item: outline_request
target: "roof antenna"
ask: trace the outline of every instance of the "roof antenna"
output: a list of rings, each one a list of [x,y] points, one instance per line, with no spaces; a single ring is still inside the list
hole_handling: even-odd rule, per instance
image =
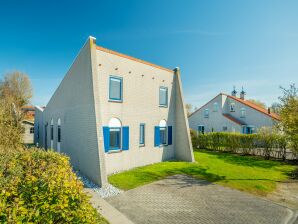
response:
[[[233,91],[231,93],[232,96],[236,97],[237,92],[235,88],[235,86],[233,86]]]
[[[240,99],[244,100],[245,98],[246,93],[243,88],[243,85],[242,87],[242,91],[240,93]]]

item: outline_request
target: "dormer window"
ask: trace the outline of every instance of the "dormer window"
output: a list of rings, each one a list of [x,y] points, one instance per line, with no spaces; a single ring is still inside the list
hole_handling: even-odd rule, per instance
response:
[[[246,116],[246,109],[245,108],[241,108],[240,115],[241,118],[245,118]]]
[[[213,112],[217,112],[218,110],[218,103],[216,101],[213,105]]]
[[[230,112],[235,112],[235,103],[231,103],[230,106]]]
[[[207,118],[209,118],[209,109],[205,109],[204,113],[204,117]]]

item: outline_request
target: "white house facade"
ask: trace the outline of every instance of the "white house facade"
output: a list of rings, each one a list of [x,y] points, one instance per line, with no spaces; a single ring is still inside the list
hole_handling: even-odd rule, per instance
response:
[[[234,90],[231,95],[220,93],[210,101],[194,112],[189,116],[189,122],[190,128],[197,131],[202,133],[215,132],[233,132],[244,133],[249,134],[257,132],[258,129],[262,127],[273,127],[279,120],[279,116],[271,112],[270,113],[270,109],[265,109],[249,101],[244,99],[244,91],[241,92],[240,98],[237,97]]]
[[[73,167],[101,186],[107,184],[107,176],[116,172],[158,162],[175,159],[192,162],[194,160],[189,132],[188,122],[184,105],[179,69],[170,70],[96,45],[96,38],[90,37],[82,48],[69,70],[45,108],[36,107],[35,118],[35,143],[47,149],[51,148],[56,151],[67,154],[70,158]]]

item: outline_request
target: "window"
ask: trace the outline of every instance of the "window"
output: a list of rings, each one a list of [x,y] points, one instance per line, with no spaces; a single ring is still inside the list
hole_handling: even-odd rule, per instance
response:
[[[172,135],[172,126],[167,126],[167,124],[166,120],[161,120],[159,123],[159,125],[154,127],[154,145],[155,147],[167,145],[172,145],[172,140],[173,142]]]
[[[205,109],[204,113],[204,117],[207,118],[209,118],[209,109]]]
[[[256,133],[256,130],[254,126],[247,126],[246,129],[246,134],[251,134]]]
[[[109,100],[114,101],[122,102],[122,78],[118,77],[111,76],[110,78],[109,91]]]
[[[31,127],[30,130],[30,134],[33,134],[34,132],[34,127]]]
[[[57,140],[59,144],[61,141],[61,121],[59,117],[58,122],[57,130],[58,136],[58,140]]]
[[[223,126],[223,131],[227,131],[227,126]]]
[[[235,103],[231,103],[230,106],[230,112],[235,112]]]
[[[39,125],[38,123],[37,130],[37,140],[39,140]]]
[[[205,130],[205,129],[204,125],[199,125],[198,128],[198,133],[200,134],[204,134]]]
[[[140,129],[139,144],[142,146],[146,145],[145,144],[145,124],[140,124]]]
[[[167,107],[168,105],[168,88],[166,87],[160,87],[159,92],[159,105],[163,107]]]
[[[121,122],[119,119],[115,118],[111,118],[108,126],[104,126],[103,128],[104,144],[104,148],[105,152],[110,152],[123,150],[129,150],[129,127],[127,126],[122,126]]]
[[[53,123],[53,119],[51,119],[50,132],[50,138],[52,142],[54,134],[53,129],[53,125],[54,127]]]
[[[213,111],[216,112],[218,111],[218,103],[216,101],[213,105]]]
[[[241,118],[245,118],[246,116],[246,112],[245,108],[241,108],[240,114],[241,112],[240,116]]]
[[[108,148],[115,150],[119,150],[121,147],[121,128],[110,128],[110,147]]]

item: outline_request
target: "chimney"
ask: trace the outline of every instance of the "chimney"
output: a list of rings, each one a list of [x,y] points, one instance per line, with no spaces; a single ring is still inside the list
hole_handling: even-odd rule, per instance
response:
[[[268,108],[268,114],[272,113],[271,112],[271,110],[269,106]]]
[[[233,91],[231,93],[232,96],[236,97],[237,91],[235,90],[235,86],[233,86]]]
[[[244,100],[245,98],[246,93],[243,89],[243,88],[242,86],[242,91],[240,93],[240,99]]]

